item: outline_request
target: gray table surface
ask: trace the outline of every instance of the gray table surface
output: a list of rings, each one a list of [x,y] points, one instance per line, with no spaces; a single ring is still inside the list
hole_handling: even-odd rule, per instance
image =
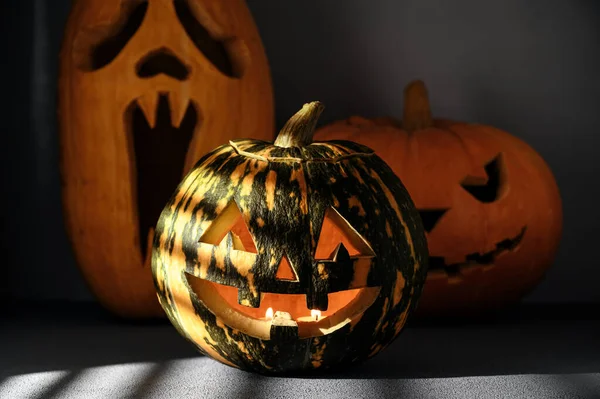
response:
[[[267,377],[232,369],[200,355],[165,321],[137,323],[119,321],[111,317],[94,305],[61,303],[40,305],[31,303],[2,309],[0,320],[0,398],[271,398],[541,398],[600,398],[600,308],[596,306],[555,306],[519,308],[510,314],[476,322],[444,323],[433,324],[412,322],[388,349],[363,364],[346,371],[307,377]]]

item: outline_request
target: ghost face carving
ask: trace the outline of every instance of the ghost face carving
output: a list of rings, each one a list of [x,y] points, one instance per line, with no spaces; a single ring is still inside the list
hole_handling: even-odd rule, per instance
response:
[[[493,127],[460,122],[432,119],[424,85],[417,80],[406,88],[404,118],[401,122],[386,117],[372,120],[356,117],[328,125],[316,133],[316,139],[352,139],[369,146],[390,165],[406,186],[420,213],[427,235],[430,257],[427,281],[416,314],[424,316],[441,316],[450,317],[481,312],[517,301],[536,286],[554,259],[562,229],[562,212],[559,191],[551,172],[544,160],[528,145],[514,136]]]
[[[226,364],[245,369],[267,373],[278,373],[326,368],[363,360],[378,353],[399,334],[419,295],[426,271],[427,254],[425,236],[416,210],[399,180],[384,163],[367,148],[350,142],[309,144],[289,147],[262,141],[237,140],[205,156],[186,177],[164,209],[157,225],[152,267],[160,302],[178,330],[204,353]]]
[[[163,314],[156,301],[148,267],[153,228],[163,206],[184,174],[206,152],[230,139],[244,137],[271,139],[273,126],[272,94],[267,62],[256,28],[243,1],[222,2],[213,0],[91,0],[74,4],[67,26],[61,54],[60,89],[61,170],[67,226],[79,265],[93,292],[106,307],[123,316],[142,317]]]

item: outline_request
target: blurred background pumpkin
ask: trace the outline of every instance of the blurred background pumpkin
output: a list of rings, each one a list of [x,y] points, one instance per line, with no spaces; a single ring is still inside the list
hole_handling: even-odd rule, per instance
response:
[[[244,0],[231,0],[225,4],[216,0],[139,0],[124,2],[117,0],[93,0],[74,2],[67,24],[61,54],[59,97],[62,192],[66,225],[78,265],[92,292],[103,305],[115,313],[127,317],[145,317],[162,315],[149,269],[151,245],[158,216],[185,173],[209,150],[234,138],[250,137],[271,139],[274,133],[273,99],[268,64],[256,26]]]
[[[562,206],[557,184],[546,162],[524,141],[499,129],[485,125],[432,118],[427,91],[422,81],[415,81],[406,86],[403,119],[383,118],[369,119],[354,117],[325,126],[315,134],[315,140],[339,139],[355,141],[369,146],[390,165],[406,186],[419,211],[427,233],[430,256],[428,276],[418,311],[420,315],[450,316],[478,312],[516,302],[535,287],[554,260],[562,230]]]

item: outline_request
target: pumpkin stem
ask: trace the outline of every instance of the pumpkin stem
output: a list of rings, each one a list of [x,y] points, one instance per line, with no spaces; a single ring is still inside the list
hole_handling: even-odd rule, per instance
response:
[[[311,144],[317,122],[325,106],[320,101],[315,101],[303,105],[301,109],[289,119],[280,131],[274,143],[277,147],[302,147]]]
[[[404,110],[402,124],[402,128],[410,132],[421,129],[427,128],[433,126],[433,121],[431,113],[427,90],[423,81],[419,80],[414,80],[405,87],[404,94]]]

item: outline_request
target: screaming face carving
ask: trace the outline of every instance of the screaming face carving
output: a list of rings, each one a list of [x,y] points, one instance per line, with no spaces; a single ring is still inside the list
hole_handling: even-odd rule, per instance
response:
[[[101,302],[118,313],[130,315],[149,315],[162,313],[156,302],[150,276],[140,271],[150,263],[148,242],[153,238],[153,228],[163,206],[185,173],[206,152],[230,139],[242,137],[272,138],[273,114],[270,80],[266,60],[258,34],[244,2],[235,0],[222,7],[219,2],[199,0],[91,0],[74,4],[69,20],[61,55],[60,112],[64,190],[68,226],[79,264]],[[115,280],[123,281],[123,287],[115,287]],[[104,243],[100,250],[97,245],[100,240]]]
[[[138,215],[140,231],[140,237],[147,237],[152,230],[165,202],[169,197],[180,180],[183,169],[183,163],[196,127],[198,126],[198,113],[190,101],[185,109],[181,120],[171,120],[171,112],[168,93],[160,93],[156,104],[149,104],[143,100],[135,101],[131,104],[126,114],[126,125],[128,125],[136,162]],[[141,240],[142,254],[147,254],[146,240]],[[145,115],[151,115],[150,121]]]
[[[132,101],[124,115],[135,158],[135,171],[137,175],[137,198],[141,238],[148,237],[164,204],[182,176],[187,152],[195,131],[200,127],[199,112],[190,97],[185,98],[174,83],[164,90],[150,90]],[[75,40],[78,50],[74,52],[75,63],[82,69],[91,72],[107,67],[116,59],[143,24],[148,12],[148,0],[122,2],[122,14],[112,24],[87,27],[79,31]],[[213,39],[192,13],[187,0],[173,0],[173,6],[176,17],[190,39],[196,47],[216,69],[226,76],[233,78],[242,77],[243,64],[234,64],[231,50],[236,47],[231,44],[238,39],[230,40],[229,50],[225,47],[222,41]],[[139,78],[147,80],[149,84],[156,84],[153,79],[161,75],[183,83],[190,77],[190,67],[164,42],[162,46],[149,49],[135,64],[135,73]],[[141,239],[142,255],[146,255],[146,239]]]

